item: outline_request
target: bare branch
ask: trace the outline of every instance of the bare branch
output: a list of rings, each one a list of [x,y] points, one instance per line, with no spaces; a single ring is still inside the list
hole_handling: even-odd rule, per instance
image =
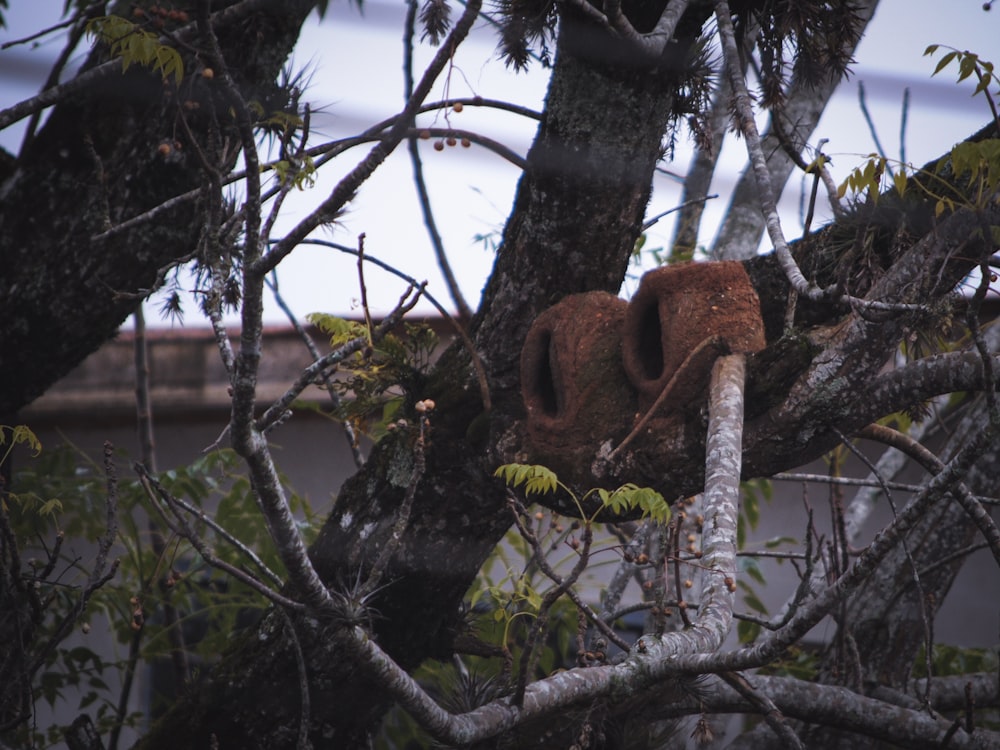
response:
[[[914,459],[930,472],[937,474],[945,469],[945,465],[930,451],[918,442],[905,434],[883,425],[872,424],[860,431],[859,436],[878,441],[891,446],[905,453]],[[1000,530],[989,514],[972,494],[964,482],[956,481],[952,491],[953,495],[979,529],[990,548],[996,561],[1000,566]]]
[[[420,296],[419,292],[413,299],[406,300],[406,295],[391,313],[372,331],[371,336],[360,336],[348,341],[333,351],[320,357],[303,370],[292,386],[256,420],[255,429],[263,433],[282,419],[294,401],[306,388],[325,376],[327,371],[350,356],[381,340],[403,317],[416,303]]]
[[[759,711],[763,716],[766,722],[785,747],[800,750],[805,747],[802,742],[792,729],[786,723],[780,711],[767,696],[757,691],[751,683],[742,674],[724,672],[717,675],[721,679]]]
[[[895,743],[902,743],[915,750],[932,750],[943,746],[943,740],[951,726],[950,720],[929,714],[926,709],[918,706],[903,707],[862,695],[843,687],[807,682],[793,678],[755,675],[752,682],[757,693],[768,698],[786,716],[813,724],[832,727]],[[741,713],[753,709],[751,705],[719,680],[707,679],[696,699],[683,699],[660,711],[663,716],[681,716],[706,710],[727,713]],[[987,748],[1000,743],[1000,734],[980,730],[972,734],[960,731],[952,739],[949,748]],[[743,750],[757,746],[739,738],[728,747]]]
[[[136,463],[133,467],[137,474],[149,500],[167,525],[180,536],[188,540],[206,562],[243,583],[273,603],[291,611],[305,611],[306,607],[301,603],[291,600],[269,587],[253,576],[219,558],[204,541],[190,526],[180,510],[182,506],[141,464]],[[174,517],[173,521],[162,511],[161,502],[169,509]]]
[[[114,59],[82,72],[69,81],[49,88],[35,96],[6,109],[0,110],[0,131],[15,122],[55,104],[71,95],[85,90],[114,74],[121,74],[123,62],[119,59]],[[210,22],[216,26],[225,26],[248,16],[260,10],[277,4],[275,0],[243,0],[210,15]],[[192,40],[197,32],[195,23],[189,23],[172,33],[172,39],[164,37],[161,42]]]
[[[295,227],[259,261],[249,265],[255,274],[263,275],[270,271],[302,241],[311,232],[337,214],[350,199],[360,186],[390,154],[405,136],[410,122],[429,92],[436,78],[448,63],[455,50],[471,29],[481,7],[481,0],[472,0],[466,4],[464,12],[428,66],[413,95],[385,136],[349,174],[339,182],[330,195],[321,205]]]
[[[414,181],[426,227],[438,264],[461,320],[466,323],[472,319],[472,312],[463,296],[450,264],[431,208],[430,197],[424,178],[417,139],[411,136],[407,141]],[[408,100],[413,94],[413,44],[414,28],[417,11],[417,0],[408,0],[403,41],[404,98]]]
[[[690,0],[675,0],[665,3],[664,9],[653,30],[647,33],[637,31],[622,10],[621,0],[606,0],[603,13],[586,0],[570,0],[572,6],[628,42],[631,47],[651,60],[655,60],[661,56],[673,39],[677,25],[690,3]]]
[[[699,673],[707,671],[742,670],[766,664],[798,640],[873,573],[879,564],[919,520],[929,505],[948,493],[956,482],[989,446],[993,438],[992,430],[987,429],[972,438],[942,470],[931,479],[920,494],[912,500],[855,561],[852,566],[811,601],[801,607],[782,629],[766,636],[755,644],[724,655],[686,655],[674,657],[674,667]]]
[[[277,273],[275,270],[266,281],[278,306],[285,314],[290,324],[299,336],[315,362],[321,359],[322,355],[312,338],[299,321],[280,293],[278,285]],[[345,420],[341,423],[356,466],[360,468],[364,463],[364,457],[361,451],[358,440],[353,427],[349,421]],[[328,372],[324,371],[318,377],[322,380],[329,398],[335,411],[342,404],[340,398],[332,386],[333,382]]]

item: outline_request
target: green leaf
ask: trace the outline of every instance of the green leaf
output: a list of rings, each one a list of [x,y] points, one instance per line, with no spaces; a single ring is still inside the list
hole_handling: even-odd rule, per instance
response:
[[[746,495],[742,504],[744,513],[751,529],[756,529],[760,519],[760,509],[759,502],[754,495]]]
[[[559,485],[556,474],[544,466],[513,463],[500,466],[494,473],[495,477],[502,478],[507,485],[516,488],[523,485],[525,494],[529,496],[533,494],[545,494],[555,490]]]
[[[171,47],[160,43],[156,34],[144,30],[137,25],[122,17],[111,15],[91,19],[86,26],[86,32],[96,40],[107,44],[111,55],[121,59],[123,74],[133,64],[137,64],[160,73],[165,79],[172,75],[178,85],[183,78],[183,62],[179,53]]]
[[[959,64],[959,74],[958,81],[961,82],[970,76],[975,72],[977,59],[975,55],[968,55],[962,57]]]
[[[324,333],[330,336],[330,345],[335,348],[340,346],[353,339],[367,337],[367,328],[359,322],[346,320],[339,317],[323,313],[313,313],[306,316],[307,320],[318,328]]]
[[[11,445],[15,445],[27,443],[36,458],[41,452],[42,446],[40,441],[30,428],[25,425],[17,425],[12,427],[4,425],[0,425],[0,445],[5,445],[7,442],[7,432],[10,431],[10,437]]]
[[[893,176],[893,181],[896,192],[902,197],[905,193],[908,182],[907,177],[904,171],[902,169]]]
[[[955,51],[953,51],[948,53],[939,61],[931,75],[936,75],[948,65],[959,54]]]
[[[766,585],[765,579],[761,571],[759,564],[755,559],[746,557],[740,557],[740,569],[752,578],[753,580],[762,585]]]
[[[59,499],[51,499],[41,504],[38,512],[40,516],[46,516],[62,511],[63,505]]]
[[[764,604],[754,592],[749,591],[743,595],[743,602],[751,609],[760,614],[767,614],[767,610]]]
[[[644,517],[648,517],[658,523],[664,524],[668,522],[671,516],[671,510],[661,494],[648,487],[642,487],[629,483],[609,493],[605,490],[598,490],[598,495],[601,499],[603,505],[617,515],[627,511],[638,509],[642,511]]]

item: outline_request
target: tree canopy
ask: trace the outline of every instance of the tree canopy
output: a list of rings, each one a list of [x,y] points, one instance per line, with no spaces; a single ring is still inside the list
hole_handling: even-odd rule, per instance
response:
[[[922,167],[875,154],[835,176],[812,131],[878,3],[661,0],[652,2],[408,1],[402,48],[407,97],[398,113],[347,140],[325,141],[311,130],[307,88],[282,73],[306,16],[327,3],[242,0],[183,8],[149,3],[67,5],[68,47],[43,92],[0,111],[0,128],[33,117],[22,148],[0,171],[0,456],[34,437],[16,414],[99,346],[180,266],[191,268],[231,386],[230,446],[205,460],[230,478],[219,508],[199,508],[203,466],[158,472],[139,374],[139,423],[148,444],[129,477],[119,476],[109,448],[103,472],[53,504],[43,493],[53,477],[7,474],[0,523],[0,742],[32,742],[34,703],[67,635],[121,579],[142,582],[121,638],[139,653],[155,609],[182,685],[138,747],[392,747],[407,741],[466,747],[665,747],[715,743],[727,714],[748,717],[729,747],[997,747],[996,654],[938,662],[932,623],[968,553],[985,547],[1000,564],[1000,532],[991,515],[997,468],[996,336],[987,303],[1000,233],[998,80],[989,61],[967,50],[927,50],[983,100],[985,127]],[[550,67],[548,93],[482,297],[475,308],[461,301],[442,247],[437,254],[455,306],[453,341],[431,365],[414,355],[433,344],[405,318],[426,289],[414,279],[392,313],[373,320],[361,281],[361,320],[316,315],[302,335],[313,361],[276,401],[264,402],[256,386],[264,363],[262,307],[274,270],[308,243],[324,243],[368,262],[363,239],[338,237],[338,220],[394,150],[409,149],[417,194],[425,194],[419,152],[467,141],[510,155],[500,143],[419,116],[506,104],[481,98],[428,100],[472,26],[494,24],[506,65]],[[365,428],[377,439],[325,518],[308,530],[276,467],[271,441],[295,426],[298,396],[316,382],[331,390],[331,412],[355,444]],[[747,550],[742,542],[770,478],[826,455],[831,464],[833,538],[816,535],[809,510],[778,550]],[[196,677],[183,661],[184,586],[165,562],[172,555],[202,560],[233,590],[237,642]],[[673,242],[628,302],[616,296],[643,241],[653,174],[670,158],[672,141],[690,135],[697,141]],[[696,248],[702,212],[723,140],[733,130],[747,151],[748,167],[714,247]],[[42,564],[25,561],[58,513],[102,532],[82,585],[65,590],[53,576],[64,534],[42,542]],[[835,219],[792,239],[777,212],[777,198],[793,170],[813,184],[807,216],[824,200]],[[756,558],[773,552],[793,562],[801,581],[780,614],[758,610]],[[338,167],[342,176],[314,209],[279,233],[275,223],[288,195]],[[103,716],[94,732],[85,707],[68,737],[71,747],[116,747],[124,715]],[[849,453],[870,467],[869,486],[846,504],[836,483]],[[826,616],[837,625],[830,642],[811,654],[802,637]],[[871,508],[881,493],[893,505],[893,517],[870,538]],[[616,564],[599,591],[584,582],[599,556]],[[61,82],[62,65],[81,44],[91,45],[81,70]],[[920,484],[899,486],[898,474],[908,461],[923,471]],[[509,548],[525,557],[496,580],[493,570]],[[144,534],[129,525],[127,506],[149,515]],[[416,44],[434,50],[424,70],[414,70]],[[641,637],[625,633],[632,612],[643,616]],[[239,311],[239,330],[227,330],[226,309]],[[145,553],[154,563],[144,572],[128,568]],[[225,515],[240,500],[252,516]],[[756,255],[763,234],[772,251]]]

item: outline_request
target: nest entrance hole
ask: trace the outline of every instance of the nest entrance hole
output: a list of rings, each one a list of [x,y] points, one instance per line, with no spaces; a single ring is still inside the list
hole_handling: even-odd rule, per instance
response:
[[[659,307],[654,299],[654,304],[648,305],[641,315],[637,332],[638,340],[637,355],[644,377],[649,380],[658,380],[663,373],[664,367],[663,336]]]
[[[535,375],[535,382],[536,394],[544,414],[551,417],[557,416],[559,412],[559,400],[552,361],[556,354],[553,349],[551,332],[546,331],[543,335],[539,344],[539,350],[541,354],[537,359],[537,367]]]

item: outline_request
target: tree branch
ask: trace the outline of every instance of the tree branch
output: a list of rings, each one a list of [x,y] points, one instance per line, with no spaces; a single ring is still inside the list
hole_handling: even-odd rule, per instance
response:
[[[911,457],[932,474],[936,474],[944,470],[945,466],[936,455],[912,438],[898,431],[883,425],[872,424],[859,431],[859,437],[871,439],[893,447]],[[952,495],[976,525],[988,544],[996,562],[1000,566],[1000,530],[989,514],[969,489],[964,482],[957,481],[952,489]]]
[[[390,154],[406,135],[409,125],[433,84],[471,28],[481,7],[481,0],[471,0],[466,4],[462,15],[426,69],[411,98],[383,138],[355,168],[339,182],[326,200],[287,234],[283,239],[273,246],[266,256],[252,266],[253,272],[262,275],[270,271],[315,229],[335,216],[351,198],[360,186]]]

